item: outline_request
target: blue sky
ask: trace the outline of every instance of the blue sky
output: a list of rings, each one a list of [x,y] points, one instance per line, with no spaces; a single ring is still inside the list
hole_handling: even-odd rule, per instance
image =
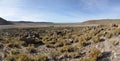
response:
[[[8,20],[13,21],[33,21],[37,22],[35,21],[44,22],[55,22],[60,23],[58,22],[62,23],[71,22],[69,23],[76,22],[82,22],[87,20],[96,19],[120,19],[120,0],[0,0],[0,17],[2,17]]]

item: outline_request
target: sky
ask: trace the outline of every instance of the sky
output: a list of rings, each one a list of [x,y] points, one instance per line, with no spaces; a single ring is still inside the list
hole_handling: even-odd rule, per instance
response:
[[[4,18],[10,21],[26,21],[43,22],[47,22],[64,23],[82,22],[84,21],[96,19],[120,19],[120,0],[0,0],[0,17]]]

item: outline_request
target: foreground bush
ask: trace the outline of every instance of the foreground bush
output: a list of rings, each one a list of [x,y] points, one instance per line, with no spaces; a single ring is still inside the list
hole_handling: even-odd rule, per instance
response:
[[[82,59],[80,60],[83,61],[96,61],[100,59],[98,58],[102,56],[102,55],[101,51],[95,48],[94,48],[92,49],[91,49],[88,55]]]

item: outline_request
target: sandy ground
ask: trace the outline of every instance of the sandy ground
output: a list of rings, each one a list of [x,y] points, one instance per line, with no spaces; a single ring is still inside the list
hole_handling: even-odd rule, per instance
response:
[[[36,28],[43,27],[78,27],[91,26],[98,26],[96,24],[90,25],[85,25],[73,24],[17,24],[13,25],[0,25],[0,29],[4,29],[15,28],[35,28],[38,27]]]

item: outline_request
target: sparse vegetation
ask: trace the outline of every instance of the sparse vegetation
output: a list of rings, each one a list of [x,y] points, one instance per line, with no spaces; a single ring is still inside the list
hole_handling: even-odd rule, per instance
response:
[[[15,56],[14,55],[10,55],[6,57],[6,60],[9,61],[15,61]]]
[[[12,49],[11,52],[13,55],[16,55],[20,53],[18,49],[16,48],[14,49]]]
[[[25,53],[21,53],[21,55],[20,53],[16,59],[16,61],[32,61],[32,59],[29,55]]]
[[[4,29],[0,30],[0,52],[3,52],[4,55],[0,55],[0,59],[4,60],[5,61],[69,61],[70,59],[74,61],[74,60],[87,61],[97,61],[98,59],[102,59],[101,56],[102,56],[102,52],[100,51],[104,51],[100,48],[104,48],[105,51],[105,44],[107,45],[111,45],[105,43],[110,42],[114,45],[111,46],[114,46],[120,43],[116,40],[112,40],[111,39],[115,37],[119,37],[120,33],[120,29],[118,29],[118,27],[102,26],[98,25],[100,26],[94,26],[76,27],[47,27],[33,28],[9,29]],[[110,39],[112,41],[103,42]],[[98,49],[94,48],[97,47]],[[101,40],[104,39],[104,41]],[[92,48],[94,49],[89,49]]]
[[[92,38],[92,40],[95,44],[96,43],[100,42],[100,37],[98,36],[96,36]]]
[[[43,55],[37,55],[34,57],[34,61],[47,61],[48,57],[47,59],[47,56]]]
[[[100,60],[98,58],[102,56],[101,54],[103,53],[99,52],[101,51],[95,48],[93,49],[91,49],[89,53],[85,58],[81,59],[81,61],[95,61]]]
[[[27,50],[31,53],[35,52],[35,49],[34,44],[29,44],[27,48]]]

